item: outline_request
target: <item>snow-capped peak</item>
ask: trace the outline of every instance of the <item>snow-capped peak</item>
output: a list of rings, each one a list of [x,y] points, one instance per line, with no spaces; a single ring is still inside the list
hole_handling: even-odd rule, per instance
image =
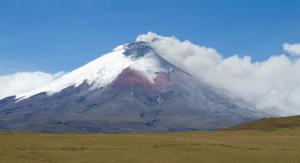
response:
[[[55,94],[65,88],[72,86],[76,87],[86,81],[90,85],[92,86],[91,89],[94,89],[106,86],[116,79],[118,76],[124,69],[129,68],[136,70],[143,75],[152,83],[155,78],[157,72],[167,72],[169,67],[164,64],[159,56],[155,54],[151,47],[147,46],[144,42],[136,42],[136,43],[121,45],[117,47],[111,52],[102,56],[83,66],[69,73],[68,73],[57,79],[45,87],[40,88],[29,92],[17,95],[16,98],[20,100],[30,97],[39,93],[45,92],[49,95]]]

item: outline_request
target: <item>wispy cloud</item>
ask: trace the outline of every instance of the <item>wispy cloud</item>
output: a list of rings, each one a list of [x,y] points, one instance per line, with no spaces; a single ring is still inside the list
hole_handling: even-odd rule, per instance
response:
[[[292,55],[299,56],[300,56],[300,43],[296,44],[294,44],[284,43],[283,46],[284,51],[285,51],[290,54]]]

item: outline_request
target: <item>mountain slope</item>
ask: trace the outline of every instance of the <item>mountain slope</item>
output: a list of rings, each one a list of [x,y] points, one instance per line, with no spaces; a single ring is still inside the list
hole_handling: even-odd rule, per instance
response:
[[[22,99],[27,98],[41,92],[46,92],[50,95],[58,92],[67,87],[72,86],[77,87],[85,81],[90,85],[93,85],[94,88],[99,88],[107,85],[117,78],[120,73],[125,69],[131,67],[129,68],[137,70],[140,72],[151,81],[156,77],[155,73],[160,71],[164,72],[168,71],[169,65],[157,55],[153,53],[152,49],[146,45],[142,42],[138,42],[133,44],[127,45],[122,45],[113,50],[113,52],[106,54],[87,64],[67,74],[56,80],[49,85],[45,87],[22,94],[17,95],[17,97]]]
[[[271,118],[266,118],[257,120],[246,123],[241,124],[231,127],[225,130],[274,130],[286,128],[299,128],[300,126],[300,116],[289,116],[289,117]]]
[[[67,74],[58,79],[46,87],[13,97],[9,97],[0,101],[0,130],[23,130],[49,132],[128,132],[151,131],[172,131],[195,130],[210,130],[222,128],[263,117],[264,115],[254,112],[252,107],[237,99],[230,97],[218,90],[196,79],[191,75],[164,60],[149,46],[143,42],[137,42],[128,45],[120,46],[111,53],[105,55],[91,62],[86,65]]]

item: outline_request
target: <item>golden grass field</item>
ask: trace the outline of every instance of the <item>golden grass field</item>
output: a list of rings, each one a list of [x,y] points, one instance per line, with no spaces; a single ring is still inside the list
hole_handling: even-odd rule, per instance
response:
[[[39,163],[43,162],[74,163],[109,163],[113,162],[118,163],[300,163],[300,128],[291,128],[289,129],[283,129],[268,131],[226,131],[204,132],[168,133],[142,134],[49,134],[27,133],[0,133],[0,163]]]

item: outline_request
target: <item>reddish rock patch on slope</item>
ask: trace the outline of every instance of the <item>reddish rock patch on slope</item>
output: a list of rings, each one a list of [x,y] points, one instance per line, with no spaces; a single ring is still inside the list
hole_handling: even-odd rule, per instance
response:
[[[129,87],[143,87],[143,88],[156,94],[160,92],[163,92],[167,91],[169,86],[170,86],[170,82],[169,78],[168,73],[164,72],[157,72],[156,75],[157,75],[153,82],[150,81],[141,73],[139,71],[128,68],[123,71],[113,83],[113,87],[115,88],[124,87],[124,86]]]
[[[169,74],[165,72],[157,72],[156,75],[157,75],[155,79],[154,78],[155,85],[155,89],[161,92],[164,92],[168,90],[171,84],[170,81]]]

